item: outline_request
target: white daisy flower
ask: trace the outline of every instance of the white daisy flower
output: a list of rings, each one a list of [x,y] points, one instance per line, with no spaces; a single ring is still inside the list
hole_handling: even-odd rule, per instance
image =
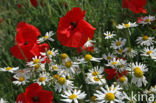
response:
[[[50,64],[49,70],[52,71],[60,71],[61,66],[57,64]]]
[[[89,38],[88,39],[87,41],[84,45],[85,48],[92,47],[94,46],[95,41],[94,41]]]
[[[137,44],[140,44],[142,46],[149,46],[153,45],[154,41],[154,39],[153,41],[154,37],[150,37],[146,35],[142,36],[144,37],[138,37],[136,41],[137,41]]]
[[[156,48],[155,50],[154,46],[150,46],[152,47],[145,47],[144,50],[143,50],[141,55],[146,56],[151,56],[152,57],[156,55]]]
[[[136,56],[137,55],[137,51],[136,51],[130,47],[128,47],[124,49],[124,57],[126,57],[127,56],[132,58]]]
[[[115,36],[117,35],[112,32],[106,31],[108,32],[104,33],[105,39],[110,39],[114,37]]]
[[[89,61],[100,62],[100,60],[104,59],[102,58],[96,58],[89,54],[87,54],[83,57],[85,58],[79,59],[77,60],[80,61],[78,64],[87,63]]]
[[[121,47],[120,49],[116,49],[115,52],[116,54],[123,55],[124,51]]]
[[[109,66],[113,68],[117,68],[117,67],[119,64],[119,59],[114,58],[111,60],[107,62],[109,63],[105,65],[108,66]]]
[[[55,87],[55,91],[58,91],[60,93],[63,89],[63,91],[68,90],[70,90],[75,87],[73,87],[73,82],[69,80],[68,80],[63,76],[61,77],[59,77],[56,83]]]
[[[38,39],[38,43],[41,43],[47,40],[49,40],[53,42],[55,40],[51,38],[54,34],[51,30],[50,32],[46,32],[45,36],[42,37]]]
[[[100,75],[92,76],[94,75],[88,75],[86,79],[86,81],[88,84],[97,85],[102,85],[106,84],[106,80],[105,80],[104,76]]]
[[[89,73],[86,74],[89,76],[93,76],[102,75],[102,74],[104,70],[104,68],[103,67],[99,67],[97,66],[92,69],[89,69]]]
[[[33,59],[32,57],[32,61],[28,62],[27,61],[27,65],[31,67],[37,64],[41,64],[41,62],[45,60],[45,58],[41,58],[41,56],[37,57],[36,55]]]
[[[8,103],[8,101],[5,101],[2,97],[0,100],[0,103]]]
[[[45,71],[45,64],[39,63],[37,64],[35,64],[31,67],[33,67],[33,71],[39,72],[44,71]]]
[[[118,78],[117,83],[121,85],[127,86],[128,80],[129,79],[125,76],[122,76]]]
[[[151,15],[139,18],[141,19],[141,20],[139,24],[144,24],[142,25],[151,24],[151,22],[156,20],[155,16],[149,16]]]
[[[121,29],[133,27],[137,27],[139,25],[135,23],[137,22],[132,23],[130,22],[129,22],[126,24],[122,23],[120,26],[120,24],[117,26],[116,27],[117,29]]]
[[[44,52],[39,53],[44,56],[48,56],[49,59],[53,58],[52,57],[57,55],[58,54],[58,50],[55,50],[53,47],[52,50],[47,50],[49,51],[42,53]]]
[[[96,98],[98,97],[94,96],[91,96],[90,100],[86,100],[87,103],[97,103]]]
[[[64,92],[65,93],[60,95],[65,99],[61,99],[61,101],[68,103],[74,103],[72,102],[76,103],[79,103],[79,100],[84,99],[86,96],[85,92],[81,92],[81,90],[75,90],[77,89],[73,90],[68,90]]]
[[[4,68],[0,68],[1,71],[7,71],[13,73],[19,69],[19,67],[6,67]]]
[[[49,73],[46,73],[44,72],[39,74],[39,78],[37,80],[33,80],[35,81],[40,85],[46,85],[46,82],[50,81],[49,80]]]
[[[119,40],[116,40],[111,43],[111,48],[115,49],[119,49],[123,47],[126,43],[126,39],[119,38]]]
[[[58,72],[61,74],[65,74],[63,75],[70,74],[74,74],[78,71],[76,70],[79,69],[78,63],[74,62],[70,61],[72,60],[68,60],[64,62],[62,68],[63,69],[65,69]],[[64,70],[65,70],[65,71],[64,72]]]
[[[155,93],[156,95],[156,84],[155,86],[153,86],[150,88],[150,92],[153,93]]]
[[[139,87],[143,86],[142,85],[142,82],[146,87],[147,82],[148,83],[144,75],[145,74],[143,73],[148,71],[148,67],[147,69],[146,65],[136,62],[137,63],[134,63],[130,64],[129,68],[127,68],[128,71],[132,71],[130,73],[132,72],[132,75],[133,77],[131,82],[134,84],[135,84]]]
[[[17,74],[13,76],[16,80],[12,82],[14,83],[12,84],[19,85],[25,85],[28,81],[29,83],[28,79],[31,77],[25,74],[21,73],[22,74]]]
[[[108,61],[113,60],[111,59],[115,58],[114,54],[112,53],[113,54],[109,53],[107,54],[109,55],[103,54],[103,58]]]
[[[114,85],[113,85],[110,87],[109,88],[107,84],[106,86],[106,88],[105,90],[102,86],[101,89],[101,91],[97,90],[96,89],[96,93],[93,95],[97,97],[97,99],[96,97],[97,103],[117,103],[115,102],[119,103],[122,103],[121,96],[121,92],[119,91],[123,89],[118,86],[114,87]]]
[[[120,72],[123,71],[124,71],[127,66],[127,61],[123,59],[118,59],[118,61],[117,65],[115,69]]]

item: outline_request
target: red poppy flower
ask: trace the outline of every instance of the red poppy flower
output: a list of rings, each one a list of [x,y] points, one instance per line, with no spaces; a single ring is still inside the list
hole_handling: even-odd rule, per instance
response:
[[[121,72],[116,71],[116,69],[112,69],[114,68],[110,69],[105,69],[106,74],[107,74],[106,78],[109,80],[112,80],[113,78],[117,79],[122,76],[124,75],[125,77],[127,75],[128,71],[125,70]]]
[[[16,56],[16,58],[24,60],[25,59],[30,60],[33,58],[31,57],[38,56],[40,55],[40,52],[45,52],[45,48],[46,49],[48,50],[49,48],[48,44],[44,43],[45,44],[40,44],[40,46],[37,42],[37,37],[40,36],[40,32],[37,28],[32,25],[22,22],[20,22],[17,26],[17,32],[16,39],[16,43],[15,43],[16,45],[11,48],[10,47],[10,51],[15,58]]]
[[[52,103],[53,97],[53,93],[51,91],[43,90],[41,86],[40,86],[36,83],[32,83],[34,84],[29,85],[26,89],[25,93],[23,93],[18,96],[16,102],[17,100],[17,103],[20,101],[22,101],[22,103]]]
[[[146,4],[146,0],[122,0],[122,7],[125,8],[129,8],[132,12],[137,13],[147,13],[147,12],[144,8],[144,7]]]
[[[67,13],[65,16],[60,19],[59,24],[57,31],[57,37],[59,41],[60,41],[62,45],[69,47],[73,47],[75,48],[82,47],[84,44],[88,39],[88,38],[92,39],[94,34],[95,28],[83,19],[85,15],[85,11],[81,11],[81,9],[76,7],[74,8],[72,8],[72,10],[68,12]]]
[[[31,4],[35,7],[39,6],[38,5],[38,4],[37,0],[30,0]]]

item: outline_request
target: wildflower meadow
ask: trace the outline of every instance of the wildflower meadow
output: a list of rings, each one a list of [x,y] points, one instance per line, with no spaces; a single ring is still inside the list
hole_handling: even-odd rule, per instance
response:
[[[156,103],[156,0],[0,0],[0,103]]]

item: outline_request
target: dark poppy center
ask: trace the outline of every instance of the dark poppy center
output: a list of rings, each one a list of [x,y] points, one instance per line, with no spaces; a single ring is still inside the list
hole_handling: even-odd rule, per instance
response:
[[[23,43],[25,44],[23,45],[28,45],[29,42],[27,41]]]
[[[76,28],[76,24],[77,26],[76,22],[71,22],[70,25],[72,25],[73,29]]]
[[[36,96],[32,98],[32,101],[35,102],[40,102],[39,97]]]

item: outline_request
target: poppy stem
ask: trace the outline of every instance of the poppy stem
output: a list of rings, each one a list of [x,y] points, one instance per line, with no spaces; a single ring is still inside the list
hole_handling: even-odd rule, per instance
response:
[[[21,48],[17,42],[16,41],[17,46],[18,46],[20,51],[26,62],[28,62],[28,60],[24,54]]]

